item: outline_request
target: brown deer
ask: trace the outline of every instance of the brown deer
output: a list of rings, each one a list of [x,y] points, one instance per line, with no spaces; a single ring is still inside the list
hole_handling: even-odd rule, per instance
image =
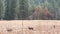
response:
[[[47,20],[51,19],[50,20],[54,18],[54,14],[49,12],[48,9],[49,8],[45,8],[43,12],[43,18],[42,19]]]
[[[32,15],[28,17],[28,19],[33,20],[38,20],[39,18],[40,13],[41,9],[40,11],[41,7],[39,6],[40,5],[36,6],[35,11]]]

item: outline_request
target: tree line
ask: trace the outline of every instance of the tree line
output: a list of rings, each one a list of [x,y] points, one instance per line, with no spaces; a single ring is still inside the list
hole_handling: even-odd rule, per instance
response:
[[[60,0],[44,0],[46,1],[43,0],[45,2],[38,2],[39,0],[36,2],[36,0],[0,0],[0,20],[60,20]],[[41,0],[40,0],[40,1],[41,1]]]

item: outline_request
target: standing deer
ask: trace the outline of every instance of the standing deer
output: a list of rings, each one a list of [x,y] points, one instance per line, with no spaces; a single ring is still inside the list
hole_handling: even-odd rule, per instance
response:
[[[39,14],[40,16],[40,10],[41,12],[40,8],[41,10],[40,6],[37,6],[35,9],[35,11],[32,15],[27,18],[30,20],[39,20],[40,19]]]
[[[30,20],[53,20],[54,18],[54,14],[49,12],[47,7],[46,9],[45,7],[44,11],[41,11],[41,7],[39,6],[38,5],[35,9],[35,11],[32,15],[27,18]]]
[[[53,20],[54,18],[54,14],[49,12],[47,8],[45,8],[43,12],[43,14],[42,19],[45,20],[50,20],[48,19]]]

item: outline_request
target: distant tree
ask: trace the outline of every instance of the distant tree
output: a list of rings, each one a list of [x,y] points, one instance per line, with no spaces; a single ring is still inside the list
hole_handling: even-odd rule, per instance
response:
[[[8,20],[14,20],[15,14],[15,5],[16,7],[15,3],[16,5],[16,0],[7,0],[7,6],[5,14],[5,19]]]
[[[0,1],[0,21],[1,19],[1,0]]]
[[[0,19],[3,20],[5,16],[6,7],[7,5],[6,4],[6,0],[0,0]]]
[[[15,18],[14,16],[15,20],[20,19],[17,17],[21,16],[20,13],[20,3],[19,5],[20,1],[21,0],[16,0],[16,4],[15,11]]]
[[[18,18],[23,20],[26,19],[27,15],[28,17],[28,0],[20,0],[20,12],[18,13],[20,13],[18,17]]]

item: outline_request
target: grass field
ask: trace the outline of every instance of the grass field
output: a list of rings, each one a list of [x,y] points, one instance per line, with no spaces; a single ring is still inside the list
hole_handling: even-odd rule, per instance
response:
[[[5,21],[0,21],[0,34],[60,34],[60,21],[54,20],[50,21],[52,20],[22,20],[24,21],[20,20],[13,20],[9,21],[3,20]]]

